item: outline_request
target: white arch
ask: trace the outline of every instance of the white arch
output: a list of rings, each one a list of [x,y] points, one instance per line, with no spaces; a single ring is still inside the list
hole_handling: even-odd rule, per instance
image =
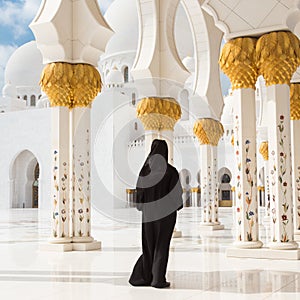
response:
[[[204,99],[209,105],[216,117],[220,120],[224,104],[222,95],[218,61],[223,34],[215,25],[212,17],[202,10],[199,1],[195,0],[182,0],[181,2],[186,12],[191,25],[194,44],[195,62],[195,79],[193,87],[193,93],[198,95]]]
[[[162,78],[183,84],[189,75],[189,73],[183,65],[178,55],[175,43],[174,34],[174,22],[179,0],[166,0],[162,1],[148,0],[143,1],[138,1],[139,35],[139,41],[135,61],[131,70],[131,73],[134,80],[148,78]],[[163,86],[158,85],[156,93],[161,94]]]
[[[32,188],[34,180],[34,171],[37,164],[40,166],[39,162],[37,158],[30,150],[24,150],[19,152],[15,155],[10,164],[9,171],[10,184],[9,199],[11,208],[32,208]],[[40,188],[39,190],[39,200],[40,198]]]

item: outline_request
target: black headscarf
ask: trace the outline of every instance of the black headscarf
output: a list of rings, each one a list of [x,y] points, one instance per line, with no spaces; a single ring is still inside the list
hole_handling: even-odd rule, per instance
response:
[[[152,172],[161,172],[166,171],[168,162],[168,147],[166,141],[157,139],[154,139],[152,143],[150,152],[140,172],[139,177],[144,177],[148,175]]]
[[[160,219],[181,208],[182,208],[182,191],[177,170],[168,163],[168,147],[166,141],[157,139],[155,139],[152,143],[150,152],[139,174],[139,177],[137,183],[137,208],[143,211],[144,215],[144,221],[147,222]]]

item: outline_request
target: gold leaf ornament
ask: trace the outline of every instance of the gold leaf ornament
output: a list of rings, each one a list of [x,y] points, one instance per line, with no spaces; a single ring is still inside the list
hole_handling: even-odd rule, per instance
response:
[[[257,67],[255,63],[255,50],[257,38],[242,37],[240,38],[232,39],[225,44],[222,50],[219,60],[219,64],[222,70],[230,79],[232,87],[232,90],[244,88],[255,88],[255,84],[258,76]]]
[[[280,31],[276,32],[273,32],[263,35],[258,39],[256,47],[256,61],[259,73],[264,77],[267,86],[278,84],[290,84],[291,77],[296,70],[300,63],[300,45],[298,37],[292,33],[287,31]]]
[[[290,112],[291,120],[300,120],[300,83],[292,83],[290,86]]]
[[[41,77],[40,83],[42,90],[46,93],[50,100],[51,106],[64,106],[71,109],[75,107],[86,107],[90,106],[93,100],[101,90],[101,78],[99,73],[95,67],[87,64],[73,64],[61,62],[47,64],[44,68]]]
[[[197,121],[196,122],[193,129],[194,133],[197,137],[201,145],[208,145],[217,146],[220,139],[223,135],[224,134],[224,130],[223,126],[219,121],[212,119],[208,118],[204,118]]]
[[[141,100],[138,104],[137,109],[137,116],[143,124],[145,130],[157,130],[161,131],[166,130],[173,130],[176,123],[181,117],[181,108],[177,101],[173,98],[169,98],[165,97],[166,98],[154,97],[146,97]]]

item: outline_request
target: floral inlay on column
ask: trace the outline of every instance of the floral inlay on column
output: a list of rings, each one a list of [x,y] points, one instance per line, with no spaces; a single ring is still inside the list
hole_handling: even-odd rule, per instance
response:
[[[208,222],[207,217],[208,202],[207,197],[208,199],[207,190],[208,181],[206,176],[201,178],[201,199],[204,206],[203,209],[203,222]]]
[[[76,108],[75,116],[74,118],[75,122],[81,122],[75,124],[80,124],[76,131],[73,150],[74,155],[73,158],[73,182],[74,197],[73,200],[73,242],[78,242],[92,240],[91,234],[90,213],[91,208],[90,197],[90,131],[87,127],[90,121],[90,109]],[[78,145],[76,143],[79,136],[84,142]]]
[[[218,210],[218,200],[219,202],[218,193],[218,187],[217,170],[217,158],[215,157],[217,154],[217,152],[214,156],[213,154],[214,159],[213,160],[213,165],[214,173],[213,171],[214,187],[214,195],[215,197],[213,205],[214,205],[214,208],[213,213],[214,211],[213,218],[214,218],[213,222],[218,223],[219,223]]]
[[[248,222],[247,240],[250,241],[254,240],[253,239],[252,234],[252,229],[255,223],[256,221],[257,223],[256,213],[251,210],[252,196],[253,198],[252,192],[253,194],[253,184],[254,186],[253,179],[253,175],[257,176],[256,175],[256,167],[254,173],[255,174],[251,174],[251,160],[249,157],[250,140],[247,139],[245,142],[245,150],[246,154],[245,169],[246,177],[248,186],[248,190],[245,194],[245,201],[247,205],[246,210],[246,218]]]
[[[238,173],[237,171],[236,186],[236,199],[237,197],[236,206],[236,211],[237,231],[237,237],[239,241],[242,241],[242,236],[241,234],[242,230],[241,226],[242,222],[242,214],[241,216],[242,208],[242,204],[241,200],[242,196],[241,191],[241,161],[239,149],[239,117],[235,115],[235,135],[233,140],[235,147],[235,152],[237,167]]]
[[[53,198],[53,212],[52,216],[53,222],[52,234],[54,238],[66,238],[65,227],[65,223],[68,218],[68,208],[67,204],[68,192],[68,167],[66,162],[62,162],[63,171],[61,175],[59,171],[58,155],[58,151],[54,150],[53,176],[53,193],[54,191]]]
[[[210,224],[212,221],[212,201],[213,203],[212,197],[211,186],[212,186],[211,182],[212,178],[211,173],[211,166],[208,166],[208,170],[207,175],[208,175],[207,179],[208,189],[208,197],[206,198],[207,204],[206,203],[207,215],[207,220]]]
[[[59,215],[58,208],[59,190],[59,186],[57,178],[58,176],[58,170],[57,161],[58,153],[55,149],[54,154],[53,175],[53,180],[54,188],[53,193],[54,191],[54,196],[53,194],[54,199],[53,218],[53,224],[52,233],[55,238],[59,235],[57,233],[58,223],[58,219]]]
[[[273,239],[272,237],[273,242],[277,242],[276,236],[275,233],[275,225],[277,221],[276,202],[275,194],[276,174],[277,166],[276,168],[275,155],[275,150],[271,151],[272,167],[271,172],[270,170],[271,178],[271,183],[272,191],[271,189],[272,201],[270,202],[271,208],[272,219],[273,233]]]
[[[298,173],[298,177],[296,179],[297,198],[297,205],[295,209],[297,210],[297,214],[298,218],[297,217],[297,222],[296,226],[297,230],[300,230],[300,166],[297,167]]]
[[[287,171],[286,164],[286,154],[284,144],[285,146],[285,141],[286,137],[284,134],[284,116],[280,114],[280,121],[278,125],[279,135],[279,144],[280,154],[278,174],[279,187],[282,193],[281,194],[283,198],[282,201],[282,205],[283,211],[281,215],[281,221],[283,228],[283,232],[281,236],[281,242],[289,242],[289,239],[286,227],[289,222],[289,219],[287,214],[290,208],[289,203],[288,205],[286,196],[287,190],[287,185],[288,185],[285,177]]]

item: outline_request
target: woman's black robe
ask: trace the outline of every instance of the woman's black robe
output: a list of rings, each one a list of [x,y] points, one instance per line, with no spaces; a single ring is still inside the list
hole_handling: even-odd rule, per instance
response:
[[[142,211],[142,247],[143,253],[136,263],[130,278],[129,283],[135,286],[145,286],[150,285],[156,287],[162,287],[166,282],[166,272],[168,260],[170,242],[176,221],[177,211],[183,207],[182,198],[182,190],[177,170],[168,163],[168,150],[166,142],[162,140],[154,140],[151,147],[151,151],[139,175],[137,186],[137,208]]]

